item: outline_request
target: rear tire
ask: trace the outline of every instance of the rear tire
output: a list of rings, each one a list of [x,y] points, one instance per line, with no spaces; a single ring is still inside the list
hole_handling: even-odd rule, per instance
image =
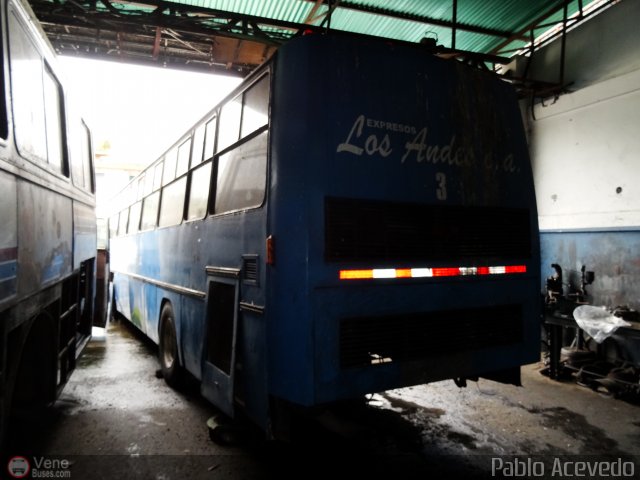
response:
[[[184,382],[184,371],[179,361],[175,323],[175,318],[172,307],[170,303],[166,303],[161,310],[160,322],[159,349],[159,358],[162,374],[167,384],[172,388],[177,389],[181,388]]]

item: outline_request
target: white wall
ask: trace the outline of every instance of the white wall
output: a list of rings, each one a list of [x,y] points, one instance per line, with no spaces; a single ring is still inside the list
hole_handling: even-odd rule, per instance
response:
[[[631,73],[608,80],[560,97],[555,104],[544,107],[538,104],[534,109],[536,120],[529,120],[530,136],[530,149],[533,165],[541,229],[590,229],[640,226],[640,69]]]
[[[526,116],[537,195],[541,230],[579,229],[611,229],[640,227],[640,36],[638,32],[640,16],[640,0],[623,0],[568,34],[566,53],[566,81],[573,81],[573,93],[561,95],[554,104],[552,98],[534,107],[535,121],[529,112]],[[560,42],[556,42],[535,54],[531,72],[532,78],[553,80],[557,78]]]

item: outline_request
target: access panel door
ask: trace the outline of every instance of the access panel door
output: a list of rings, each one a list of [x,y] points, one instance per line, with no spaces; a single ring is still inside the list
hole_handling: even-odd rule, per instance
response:
[[[231,417],[234,413],[234,387],[237,327],[238,319],[239,285],[240,271],[235,269],[208,267],[207,314],[207,323],[204,354],[204,362],[202,386],[202,394],[222,411]]]

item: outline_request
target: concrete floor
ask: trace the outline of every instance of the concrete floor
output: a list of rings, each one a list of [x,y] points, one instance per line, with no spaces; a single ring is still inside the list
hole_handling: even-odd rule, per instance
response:
[[[392,391],[372,396],[368,404],[346,407],[326,419],[328,423],[340,423],[340,435],[312,424],[292,443],[263,442],[257,435],[247,434],[236,447],[219,446],[209,439],[206,420],[217,412],[198,395],[196,386],[181,394],[170,389],[154,374],[158,367],[153,346],[139,338],[127,324],[111,323],[105,340],[92,341],[58,402],[48,411],[24,420],[21,434],[12,437],[10,454],[70,461],[62,467],[71,473],[71,478],[142,478],[159,479],[267,478],[275,474],[350,473],[358,476],[388,474],[401,478],[423,478],[427,475],[461,475],[468,478],[491,478],[492,459],[502,455],[532,455],[550,471],[556,458],[575,459],[566,455],[609,455],[614,460],[634,462],[635,476],[640,477],[640,406],[601,395],[570,382],[553,382],[539,373],[539,364],[523,368],[523,389],[483,380],[460,390],[450,381]],[[306,462],[302,469],[295,460]],[[506,462],[514,457],[501,457]]]

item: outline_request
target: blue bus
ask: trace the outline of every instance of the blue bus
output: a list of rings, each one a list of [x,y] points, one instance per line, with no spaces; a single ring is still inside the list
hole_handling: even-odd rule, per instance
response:
[[[95,190],[91,132],[69,98],[69,90],[58,65],[54,53],[27,2],[22,0],[0,0],[1,42],[0,61],[2,79],[0,91],[0,225],[0,440],[6,440],[10,422],[21,427],[21,420],[35,407],[42,407],[54,401],[75,369],[77,359],[90,338],[93,320],[104,316],[95,308],[96,240]]]
[[[201,394],[229,415],[243,414],[271,433],[290,409],[319,406],[373,392],[453,378],[461,382],[481,376],[518,384],[520,366],[539,359],[539,252],[536,204],[527,146],[514,90],[492,74],[428,54],[422,47],[368,38],[313,34],[297,38],[284,46],[122,191],[111,224],[115,308],[158,344],[160,363],[167,383],[175,386],[186,370],[201,382]]]

